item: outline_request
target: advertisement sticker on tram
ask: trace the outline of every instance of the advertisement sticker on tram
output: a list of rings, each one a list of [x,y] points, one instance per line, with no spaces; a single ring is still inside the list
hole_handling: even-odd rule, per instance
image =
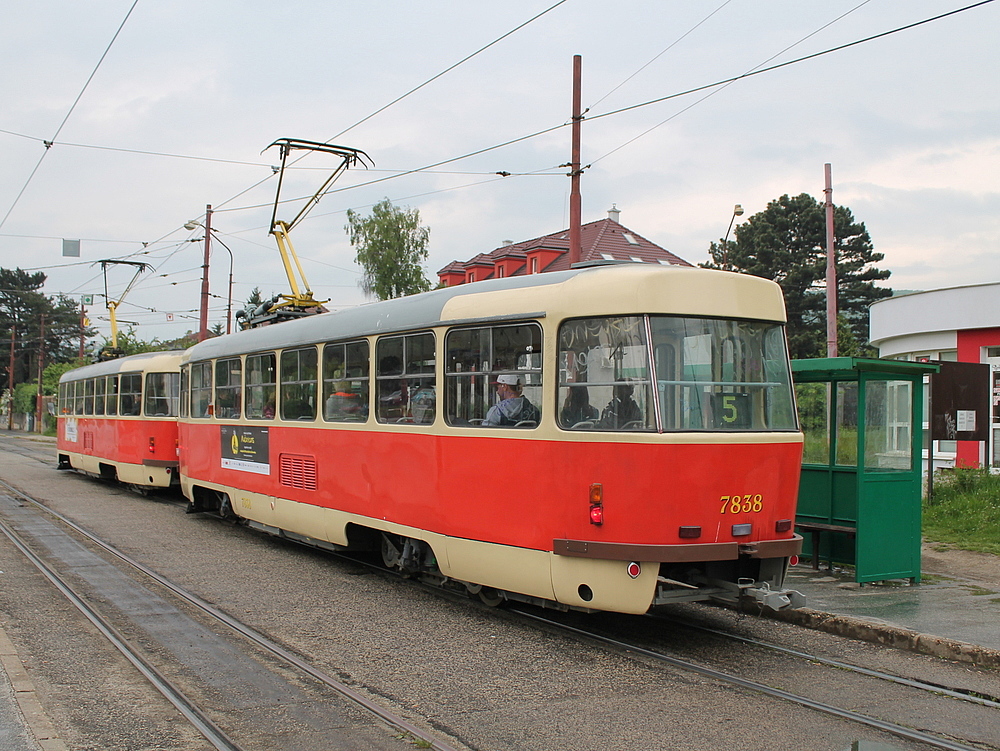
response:
[[[223,468],[262,474],[270,474],[268,431],[268,427],[226,426],[221,426],[221,464]]]

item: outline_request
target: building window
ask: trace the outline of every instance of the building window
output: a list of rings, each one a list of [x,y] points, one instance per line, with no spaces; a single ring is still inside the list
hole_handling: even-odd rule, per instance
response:
[[[532,257],[530,261],[530,274],[534,274],[538,273],[538,257]]]

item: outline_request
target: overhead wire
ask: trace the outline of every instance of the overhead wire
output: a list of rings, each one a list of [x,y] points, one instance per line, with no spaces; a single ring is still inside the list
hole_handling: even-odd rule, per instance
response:
[[[53,135],[48,141],[42,141],[45,147],[38,161],[3,218],[0,222],[0,228],[4,225],[30,184],[56,139],[83,96],[118,37],[139,1],[134,1],[81,90]]]
[[[710,91],[699,99],[676,112],[666,119],[642,132],[601,156],[591,161],[590,166],[599,162],[640,139],[715,95],[721,92],[741,79],[737,78]],[[749,73],[764,65],[797,46],[851,14],[870,2],[872,0],[863,0],[859,4],[766,59],[750,70]]]

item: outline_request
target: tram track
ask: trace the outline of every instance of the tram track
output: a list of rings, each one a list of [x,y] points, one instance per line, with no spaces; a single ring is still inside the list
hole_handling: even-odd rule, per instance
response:
[[[183,603],[222,625],[280,663],[337,694],[376,720],[392,728],[401,742],[441,751],[455,751],[454,747],[388,708],[380,705],[360,692],[316,667],[276,642],[171,581],[98,537],[64,515],[51,509],[17,488],[0,479],[0,491],[30,506],[35,511],[52,517],[103,551],[169,592]],[[78,591],[71,581],[34,551],[28,541],[7,521],[0,519],[0,531],[53,585],[181,714],[214,748],[226,751],[240,751],[245,748],[228,736],[200,705],[198,700],[190,697],[156,667],[143,650],[136,648],[135,640],[121,634],[111,618],[103,615],[88,596]]]
[[[821,713],[843,719],[933,748],[951,751],[981,751],[1000,747],[993,745],[971,744],[871,716],[744,677],[725,670],[707,666],[691,660],[671,655],[637,643],[625,641],[591,629],[577,627],[521,608],[511,608],[508,612],[557,632],[593,642],[625,652],[640,655],[660,663],[770,697],[793,703]],[[695,628],[744,643],[756,645],[841,671],[894,683],[935,696],[943,696],[991,709],[1000,708],[1000,703],[994,697],[982,697],[923,681],[906,678],[819,656],[711,629]]]

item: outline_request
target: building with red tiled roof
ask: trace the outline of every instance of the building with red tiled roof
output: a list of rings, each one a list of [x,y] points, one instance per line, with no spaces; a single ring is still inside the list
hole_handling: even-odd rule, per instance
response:
[[[502,246],[488,253],[481,253],[466,261],[454,261],[437,272],[442,285],[449,286],[488,279],[564,270],[570,268],[569,251],[569,229],[563,231],[519,243],[507,242]],[[581,225],[581,263],[612,262],[637,262],[687,266],[691,264],[619,223],[620,211],[614,207],[607,213],[609,218]]]

